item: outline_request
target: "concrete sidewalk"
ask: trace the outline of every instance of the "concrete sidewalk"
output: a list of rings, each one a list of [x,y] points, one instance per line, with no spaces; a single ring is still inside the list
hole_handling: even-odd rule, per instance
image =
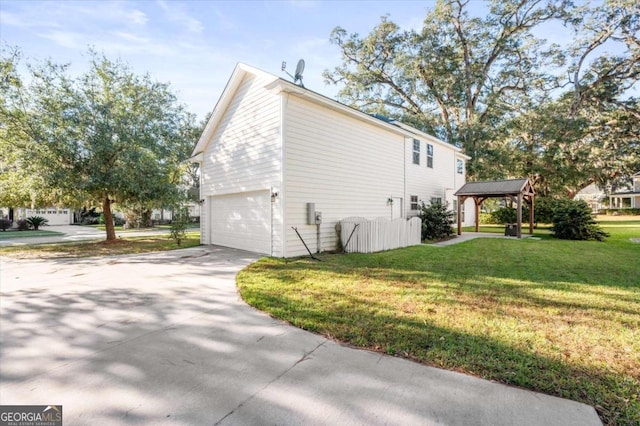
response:
[[[519,240],[515,237],[509,236],[505,236],[499,233],[479,232],[463,232],[462,235],[457,235],[453,238],[448,240],[442,241],[435,243],[429,245],[431,246],[438,247],[442,247],[464,242],[467,241],[478,238],[495,238],[508,239]],[[523,233],[522,235],[522,239],[528,238],[532,238],[536,239],[538,237],[533,237],[532,235]]]
[[[295,425],[357,424],[448,425],[501,425],[585,426],[601,424],[592,406],[511,387],[369,351],[353,349],[278,321],[246,305],[238,296],[235,285],[236,272],[257,258],[251,253],[209,246],[161,253],[114,257],[31,261],[0,258],[0,400],[2,404],[63,404],[64,425],[120,425],[124,424],[159,425]]]
[[[42,230],[60,232],[64,235],[59,235],[36,237],[24,237],[17,233],[16,238],[0,239],[0,246],[15,246],[56,243],[106,239],[106,232],[89,226],[73,225],[58,225],[56,226],[46,226],[41,228]],[[153,229],[149,230],[146,229],[142,230],[138,230],[116,231],[116,237],[137,236],[147,236],[170,233],[168,229]],[[7,237],[4,233],[2,237]]]

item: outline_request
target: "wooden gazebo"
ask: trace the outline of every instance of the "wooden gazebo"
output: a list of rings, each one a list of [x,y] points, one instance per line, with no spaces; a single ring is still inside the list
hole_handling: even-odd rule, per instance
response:
[[[522,234],[521,230],[522,226],[522,201],[526,202],[529,206],[529,233],[533,235],[534,217],[534,201],[535,193],[531,181],[526,178],[521,179],[517,179],[490,181],[469,182],[464,185],[454,194],[458,198],[457,209],[457,234],[461,236],[461,226],[462,206],[465,200],[469,198],[473,198],[475,205],[475,231],[479,232],[479,214],[481,205],[487,198],[510,198],[517,203],[517,237],[521,238]]]

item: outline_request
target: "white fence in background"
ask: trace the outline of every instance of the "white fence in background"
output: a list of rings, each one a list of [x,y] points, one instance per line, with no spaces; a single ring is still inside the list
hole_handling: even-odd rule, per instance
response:
[[[414,217],[408,220],[402,219],[391,220],[382,218],[371,220],[359,217],[351,217],[340,220],[340,238],[346,252],[370,253],[421,244],[421,221],[418,217]]]

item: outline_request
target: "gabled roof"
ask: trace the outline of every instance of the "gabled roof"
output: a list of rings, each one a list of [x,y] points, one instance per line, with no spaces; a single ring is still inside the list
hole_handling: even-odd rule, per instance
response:
[[[516,179],[489,181],[467,182],[453,195],[460,196],[497,196],[516,195],[524,191],[534,193],[528,178],[523,178],[521,179]]]
[[[238,63],[224,89],[202,134],[192,152],[192,160],[201,161],[198,155],[204,151],[214,132],[245,76],[249,74],[264,78],[267,82],[265,88],[276,93],[284,92],[305,97],[305,99],[332,109],[406,137],[419,137],[441,145],[453,150],[457,156],[468,160],[470,157],[462,153],[461,149],[405,124],[382,116],[370,115],[320,94],[280,78],[274,75],[243,63]]]

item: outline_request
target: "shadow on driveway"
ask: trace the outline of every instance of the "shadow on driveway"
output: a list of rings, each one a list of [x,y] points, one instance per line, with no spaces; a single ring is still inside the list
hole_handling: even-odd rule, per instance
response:
[[[140,255],[66,260],[26,261],[0,259],[0,401],[4,404],[63,404],[64,424],[178,424],[185,425],[238,424],[318,424],[339,423],[362,424],[564,424],[600,424],[591,407],[416,364],[405,360],[343,347],[316,335],[289,326],[247,306],[237,296],[234,279],[238,270],[257,258],[251,253],[215,247],[198,248]]]

